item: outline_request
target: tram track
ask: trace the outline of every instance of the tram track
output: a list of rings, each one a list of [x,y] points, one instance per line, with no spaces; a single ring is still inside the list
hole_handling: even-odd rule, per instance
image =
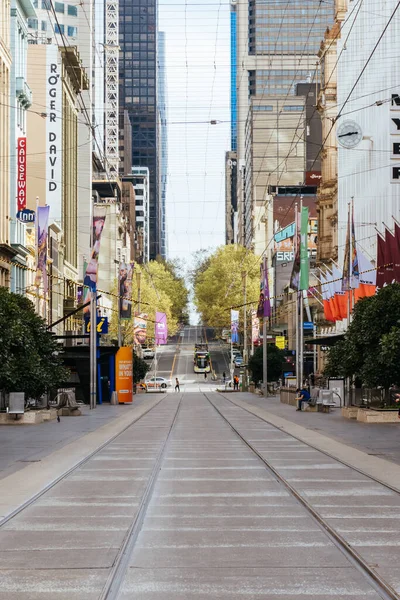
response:
[[[137,512],[129,528],[117,555],[99,600],[115,600],[119,597],[119,592],[129,566],[129,561],[147,511],[162,463],[165,452],[172,432],[179,414],[182,401],[182,395],[180,395],[176,411],[166,437],[161,447],[140,502]]]
[[[128,429],[136,424],[153,410],[158,407],[163,400],[168,396],[166,394],[161,397],[159,401],[143,413],[136,419],[130,422],[127,426],[98,447],[98,448],[86,456],[72,467],[55,479],[27,501],[19,506],[0,521],[0,529],[10,521],[31,506],[54,487],[66,479],[86,463],[102,451],[109,445],[113,443],[120,436],[125,433]]]
[[[400,596],[396,592],[367,562],[345,539],[304,497],[257,449],[222,412],[209,397],[205,392],[205,397],[219,415],[228,425],[253,454],[255,454],[265,467],[275,478],[278,482],[282,484],[295,499],[306,509],[309,514],[324,531],[335,545],[346,557],[353,566],[367,579],[370,584],[383,600],[400,600]],[[318,449],[294,436],[271,424],[236,404],[221,394],[219,396],[236,408],[247,412],[261,421],[274,428],[281,433],[300,441],[307,446],[322,453],[336,461],[357,472],[398,494],[398,491],[355,468]]]

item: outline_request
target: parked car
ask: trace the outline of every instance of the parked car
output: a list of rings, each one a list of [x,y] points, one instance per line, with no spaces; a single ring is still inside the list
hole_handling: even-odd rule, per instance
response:
[[[236,355],[241,355],[241,351],[239,349],[235,348],[234,349],[233,347],[232,352],[233,357],[238,356]]]
[[[147,392],[150,390],[158,389],[162,389],[164,390],[171,386],[171,381],[168,380],[162,377],[152,377],[150,378],[145,380],[145,381],[142,385],[146,391]]]
[[[147,348],[143,349],[143,359],[153,359],[155,355],[155,353],[154,349],[150,348]]]
[[[243,363],[243,357],[240,355],[236,355],[234,358],[234,363],[235,367],[240,367]]]

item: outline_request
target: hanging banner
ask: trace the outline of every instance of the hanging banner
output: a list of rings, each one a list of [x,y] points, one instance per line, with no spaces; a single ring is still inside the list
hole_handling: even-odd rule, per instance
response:
[[[26,137],[19,137],[17,140],[17,208],[18,212],[26,209],[27,196],[26,195]]]
[[[48,290],[47,271],[47,237],[49,216],[50,206],[46,206],[42,207],[40,205],[37,209],[37,237],[36,241],[37,249],[37,267],[35,284],[38,288],[40,285],[41,278],[43,278],[43,284],[44,292],[46,295]]]
[[[147,339],[147,323],[148,315],[144,313],[141,313],[134,316],[134,330],[133,334],[134,338],[134,344],[139,345],[145,344]]]
[[[237,310],[231,310],[231,339],[232,343],[238,343],[239,341],[239,335],[238,331],[239,327],[239,311]]]
[[[133,403],[133,352],[132,347],[121,347],[118,351],[115,358],[116,388],[118,395],[118,403]]]
[[[134,268],[134,262],[128,264],[124,263],[120,263],[119,270],[119,303],[120,319],[130,319],[132,316],[132,279]]]
[[[156,312],[155,336],[156,345],[163,345],[167,344],[167,339],[168,335],[166,314],[161,312]]]
[[[89,293],[92,291],[96,291],[97,284],[98,264],[98,260],[100,248],[101,236],[105,223],[106,215],[106,211],[105,207],[95,206],[93,216],[92,246],[91,257],[86,267],[84,282],[84,303],[88,302],[89,298]],[[87,305],[84,309],[84,313],[89,312],[91,307]]]
[[[264,259],[260,266],[260,294],[258,306],[257,311],[257,317],[262,318],[266,317],[270,317],[271,313],[271,309],[269,289],[268,273],[267,262],[265,258]]]
[[[252,325],[252,341],[253,343],[257,343],[259,341],[260,321],[258,317],[257,318],[257,313],[256,309],[251,311]]]
[[[300,211],[295,215],[296,231],[294,242],[294,259],[290,281],[290,287],[294,290],[298,291],[300,283],[300,242],[301,238],[300,233]]]
[[[309,212],[308,207],[302,207],[301,216],[300,243],[300,283],[299,290],[307,290],[309,286],[309,263],[307,242],[308,226],[308,222]]]

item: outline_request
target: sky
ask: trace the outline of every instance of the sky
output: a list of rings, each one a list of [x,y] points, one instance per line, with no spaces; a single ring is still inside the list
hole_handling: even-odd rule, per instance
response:
[[[166,33],[167,124],[168,130],[168,167],[166,213],[167,219],[168,255],[170,259],[178,258],[188,261],[196,250],[216,247],[225,243],[225,189],[224,170],[225,152],[230,149],[230,12],[228,0],[159,0],[159,30]],[[217,120],[217,125],[211,125],[210,120]]]

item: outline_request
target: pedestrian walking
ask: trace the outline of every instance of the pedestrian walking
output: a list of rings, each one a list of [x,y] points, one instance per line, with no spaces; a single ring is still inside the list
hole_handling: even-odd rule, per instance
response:
[[[234,377],[234,391],[239,391],[239,378],[236,374]]]
[[[176,379],[175,392],[180,392],[180,385],[179,380],[177,377]]]
[[[223,373],[223,383],[225,383],[226,379],[226,375],[224,371]]]
[[[205,381],[207,381],[207,371],[206,373],[205,371],[204,376]]]

